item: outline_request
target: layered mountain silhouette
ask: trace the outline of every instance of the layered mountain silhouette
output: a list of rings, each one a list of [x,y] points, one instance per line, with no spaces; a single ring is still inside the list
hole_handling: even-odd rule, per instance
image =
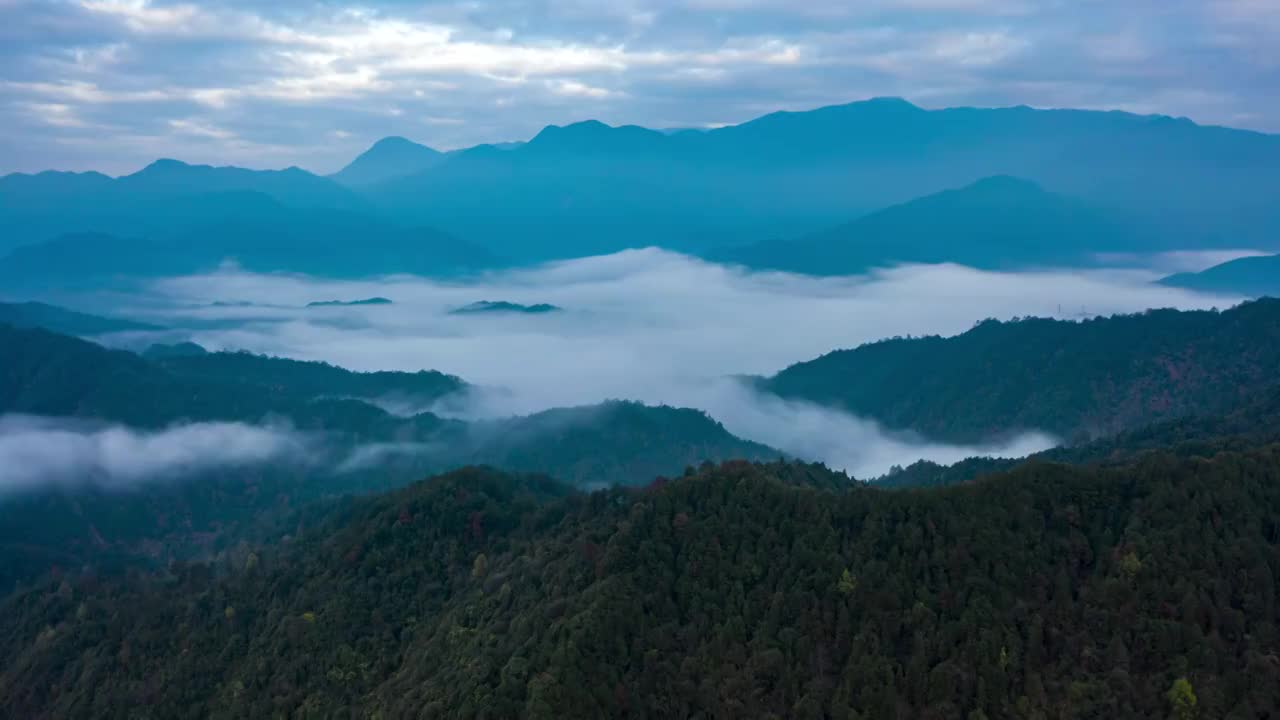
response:
[[[1280,297],[1280,255],[1239,258],[1196,273],[1182,273],[1170,276],[1162,280],[1162,284],[1205,292],[1252,297],[1268,296]]]
[[[375,186],[368,197],[389,212],[413,215],[522,259],[572,256],[651,244],[700,253],[725,244],[799,236],[895,204],[996,175],[1020,177],[1102,209],[1138,218],[1156,227],[1163,246],[1179,248],[1251,241],[1272,242],[1280,220],[1269,193],[1279,180],[1280,139],[1270,135],[1197,125],[1184,119],[1086,111],[1035,110],[1028,108],[925,110],[898,99],[880,99],[797,113],[775,113],[741,125],[702,132],[662,133],[632,126],[612,127],[594,121],[547,128],[522,147],[502,152],[486,146],[458,152],[427,171]]]
[[[1184,119],[1110,112],[1014,108],[926,110],[899,99],[885,98],[800,112],[778,112],[735,126],[703,131],[663,132],[632,126],[613,127],[594,121],[548,127],[523,145],[486,145],[444,154],[400,138],[384,139],[329,179],[294,168],[270,172],[199,166],[163,159],[132,175],[114,179],[96,173],[13,175],[0,179],[0,220],[7,229],[0,250],[85,231],[130,237],[176,236],[203,225],[271,214],[264,204],[299,210],[353,212],[401,228],[432,227],[516,262],[575,257],[651,245],[698,254],[716,254],[728,246],[807,236],[874,212],[997,176],[1020,177],[1064,198],[1074,198],[1085,209],[1045,206],[1071,224],[1099,224],[1102,232],[1085,239],[1044,227],[1052,240],[1039,248],[1063,257],[1150,245],[1157,249],[1275,247],[1280,217],[1273,190],[1280,182],[1280,136],[1196,124]],[[987,238],[970,224],[959,227],[955,247],[980,242],[1008,243],[1009,237]]]
[[[13,287],[92,286],[122,278],[173,275],[213,270],[229,261],[248,271],[288,271],[335,277],[362,277],[397,273],[444,275],[468,272],[500,263],[485,249],[435,229],[400,226],[359,213],[339,210],[306,210],[287,208],[266,201],[261,212],[233,215],[144,237],[125,237],[100,233],[70,233],[45,242],[19,247],[0,260],[0,278]]]
[[[1158,236],[1148,228],[1092,208],[1083,202],[1046,191],[1033,182],[1007,176],[986,178],[960,189],[944,191],[867,215],[850,223],[796,239],[768,241],[713,253],[710,257],[752,267],[821,275],[857,274],[872,267],[897,263],[930,263],[953,262],[980,268],[1005,268],[1041,264],[1086,264],[1093,253],[1108,249],[1138,251],[1158,247]]]
[[[0,302],[0,324],[6,324],[18,328],[40,328],[67,335],[90,336],[118,332],[156,331],[163,329],[155,325],[125,319],[97,316],[39,302],[5,303]]]
[[[0,241],[0,251],[73,233],[99,233],[130,236],[164,236],[210,222],[249,220],[279,214],[279,209],[369,211],[368,201],[337,183],[297,168],[259,171],[241,168],[192,165],[163,158],[132,174],[113,179],[97,173],[42,173],[34,175],[13,174],[0,179],[0,219],[9,230]]]

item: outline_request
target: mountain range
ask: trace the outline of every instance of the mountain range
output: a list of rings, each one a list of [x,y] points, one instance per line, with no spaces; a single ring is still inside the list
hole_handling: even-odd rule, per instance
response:
[[[326,228],[374,227],[375,258],[348,269],[344,258],[313,262],[305,271],[351,275],[396,272],[449,272],[458,268],[592,255],[649,245],[766,266],[788,264],[811,271],[826,242],[844,266],[858,268],[890,262],[899,254],[936,258],[940,248],[971,248],[978,261],[992,261],[1008,250],[1030,264],[1073,262],[1090,253],[1243,247],[1275,248],[1280,216],[1270,190],[1280,179],[1280,137],[1157,116],[1024,108],[926,110],[897,99],[877,99],[803,112],[776,113],[723,129],[667,133],[633,126],[611,127],[595,121],[546,128],[526,143],[502,148],[486,145],[443,154],[401,138],[385,138],[329,179],[294,168],[274,172],[195,166],[166,159],[116,180],[97,173],[46,173],[0,177],[0,219],[9,229],[0,251],[90,232],[143,240],[153,267],[202,265],[286,238],[289,253],[314,235],[323,246]],[[901,228],[915,245],[908,250],[887,246],[891,230]],[[994,219],[985,212],[1003,202],[1006,214]],[[256,266],[270,269],[280,261],[263,259]],[[951,219],[950,226],[933,217],[936,211]],[[476,248],[459,259],[456,247]],[[927,237],[936,228],[947,237]]]

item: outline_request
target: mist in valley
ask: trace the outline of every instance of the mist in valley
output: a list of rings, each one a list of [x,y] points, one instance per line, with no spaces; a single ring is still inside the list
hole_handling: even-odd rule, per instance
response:
[[[962,333],[982,319],[1033,315],[1076,319],[1162,307],[1197,309],[1232,306],[1237,298],[1209,296],[1154,284],[1160,270],[1139,268],[1001,273],[950,265],[897,266],[860,276],[825,278],[743,270],[652,248],[443,281],[405,275],[344,282],[289,274],[256,274],[227,265],[212,273],[156,280],[133,295],[113,297],[116,312],[171,328],[158,336],[134,333],[104,338],[106,342],[139,347],[152,340],[190,339],[211,350],[238,350],[330,363],[356,371],[433,369],[460,376],[473,385],[466,392],[422,405],[409,398],[385,398],[383,408],[402,416],[424,411],[467,420],[495,419],[616,399],[701,409],[737,436],[771,446],[795,457],[822,462],[865,480],[923,458],[947,464],[976,454],[1015,457],[1047,449],[1059,441],[1035,428],[1013,428],[979,446],[956,446],[885,430],[867,418],[756,392],[750,380],[832,351],[895,336]],[[453,313],[459,308],[482,300],[558,306],[558,313]],[[319,300],[355,300],[385,296],[391,304],[306,306]],[[422,449],[371,449],[350,462],[363,467],[382,456]],[[1189,264],[1194,258],[1180,257],[1152,262]]]

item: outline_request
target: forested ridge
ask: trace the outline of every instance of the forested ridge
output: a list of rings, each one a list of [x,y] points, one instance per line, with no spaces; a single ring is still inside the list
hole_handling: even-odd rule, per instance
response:
[[[1276,382],[1275,369],[1280,366],[1280,299],[1262,299],[1222,311],[1153,310],[1138,314],[1101,317],[1078,322],[1038,318],[1001,322],[989,320],[956,337],[896,338],[839,351],[789,367],[760,385],[780,395],[840,407],[895,428],[912,430],[931,438],[955,442],[978,442],[1023,429],[1045,430],[1073,443],[1184,416],[1227,413],[1252,399],[1258,390]]]
[[[621,402],[469,424],[425,413],[399,418],[369,402],[401,392],[424,398],[465,389],[464,381],[437,373],[353,373],[331,366],[243,354],[164,354],[147,358],[43,331],[1,329],[0,409],[160,428],[191,420],[257,421],[279,415],[333,443],[326,464],[363,450],[434,442],[448,452],[398,455],[345,473],[290,463],[212,471],[180,481],[124,490],[72,484],[5,496],[0,513],[0,714],[22,718],[668,718],[1257,718],[1280,714],[1280,583],[1280,390],[1270,373],[1279,306],[1262,300],[1221,314],[1157,312],[1078,324],[1036,320],[984,324],[957,340],[893,341],[881,345],[956,343],[956,363],[988,374],[919,376],[921,386],[968,382],[969,392],[1012,362],[1007,388],[956,417],[951,433],[1014,416],[1111,419],[1118,431],[1016,462],[976,458],[951,467],[912,465],[872,487],[818,465],[787,461],[703,463],[704,459],[774,460],[778,452],[738,439],[702,412]],[[1076,387],[1057,386],[1082,331],[1096,346]],[[1132,352],[1120,339],[1155,328]],[[1029,386],[1034,364],[1044,364],[1043,385]],[[465,463],[472,467],[405,484]]]
[[[292,541],[210,565],[177,565],[157,576],[51,578],[9,598],[0,617],[0,690],[19,717],[724,717],[887,718],[1264,717],[1280,710],[1276,593],[1280,559],[1280,446],[1204,459],[1153,455],[1130,467],[1100,469],[1033,463],[969,486],[895,493],[856,486],[832,490],[848,482],[814,465],[729,463],[645,488],[575,493],[543,479],[467,469],[395,492],[302,514]]]
[[[113,572],[130,567],[161,567],[170,561],[221,557],[243,541],[272,536],[293,511],[312,501],[397,488],[435,473],[470,464],[497,464],[514,471],[543,472],[571,485],[642,484],[708,460],[778,460],[780,451],[737,438],[701,411],[615,402],[470,424],[425,412],[400,418],[360,398],[422,403],[467,387],[460,379],[439,373],[355,373],[325,364],[238,353],[216,353],[150,359],[42,330],[21,330],[0,326],[0,411],[123,424],[132,428],[157,430],[191,421],[284,422],[311,442],[308,458],[203,471],[187,477],[124,487],[99,487],[90,478],[23,490],[0,487],[0,595],[20,582],[56,569],[81,568]]]
[[[1220,452],[1246,450],[1253,447],[1280,442],[1280,386],[1270,386],[1234,411],[1224,415],[1198,414],[1160,422],[1081,444],[1056,447],[1031,455],[1029,459],[1080,465],[1127,465],[1145,454],[1166,453],[1182,457],[1210,457]],[[1026,462],[1027,458],[973,457],[948,466],[923,460],[904,468],[896,468],[886,475],[873,481],[878,487],[897,488],[939,486],[967,482],[987,474],[1009,469]]]

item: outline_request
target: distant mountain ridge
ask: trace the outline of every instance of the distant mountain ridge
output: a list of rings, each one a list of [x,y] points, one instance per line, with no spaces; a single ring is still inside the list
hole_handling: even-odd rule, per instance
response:
[[[1259,297],[1263,296],[1280,297],[1280,255],[1270,255],[1239,258],[1196,273],[1181,273],[1164,278],[1161,283],[1168,286],[1184,288],[1192,290],[1250,297]]]
[[[0,302],[0,324],[7,324],[19,328],[40,328],[67,335],[88,336],[119,332],[157,331],[163,329],[155,325],[124,319],[105,317],[82,313],[39,302],[7,303]]]
[[[482,247],[431,228],[399,226],[362,214],[338,210],[303,210],[273,206],[269,211],[211,220],[162,234],[147,236],[118,236],[101,233],[73,233],[18,248],[0,258],[0,279],[12,287],[96,286],[123,278],[140,278],[212,271],[228,260],[247,270],[263,272],[288,271],[333,277],[366,277],[401,273],[433,276],[462,274],[501,265],[502,261]]]
[[[1048,192],[1033,182],[1008,176],[992,176],[958,189],[948,190],[884,209],[834,228],[795,239],[771,241],[726,249],[709,255],[713,259],[738,263],[749,267],[821,275],[859,274],[873,267],[901,263],[955,263],[986,269],[1010,269],[1024,266],[1081,265],[1102,249],[1141,251],[1159,247],[1156,233],[1136,223],[1127,222],[1072,198]]]
[[[413,214],[522,260],[600,253],[661,241],[668,248],[699,254],[729,244],[798,236],[889,206],[1000,174],[1023,178],[1111,213],[1149,223],[1164,250],[1239,242],[1244,238],[1274,243],[1280,217],[1267,189],[1280,182],[1280,137],[1200,125],[1182,119],[1121,113],[1014,108],[925,110],[899,99],[877,99],[801,112],[775,113],[742,124],[702,132],[666,134],[633,126],[611,127],[595,121],[548,127],[522,147],[501,153],[485,146],[457,152],[427,171],[379,185],[368,195],[388,212]]]
[[[601,254],[654,244],[699,256],[779,238],[802,238],[887,208],[996,176],[1023,178],[1053,195],[1076,199],[1106,223],[1088,244],[1106,253],[1150,244],[1155,251],[1242,247],[1280,250],[1280,212],[1272,189],[1280,185],[1280,136],[1196,124],[1184,119],[1111,112],[1030,109],[1026,107],[925,109],[894,97],[800,111],[774,113],[737,125],[703,131],[670,133],[633,126],[612,127],[594,120],[545,128],[527,143],[503,147],[484,145],[443,154],[400,138],[381,140],[331,179],[296,170],[255,171],[158,161],[138,173],[113,180],[101,175],[13,175],[0,179],[0,221],[11,229],[4,241],[10,248],[76,232],[149,237],[260,213],[243,196],[256,194],[291,209],[353,212],[400,227],[434,227],[518,263]],[[1051,225],[1044,232],[1065,245],[1043,244],[1039,249],[1070,258],[1083,254],[1076,235],[1057,234]],[[982,238],[969,227],[963,244]]]

